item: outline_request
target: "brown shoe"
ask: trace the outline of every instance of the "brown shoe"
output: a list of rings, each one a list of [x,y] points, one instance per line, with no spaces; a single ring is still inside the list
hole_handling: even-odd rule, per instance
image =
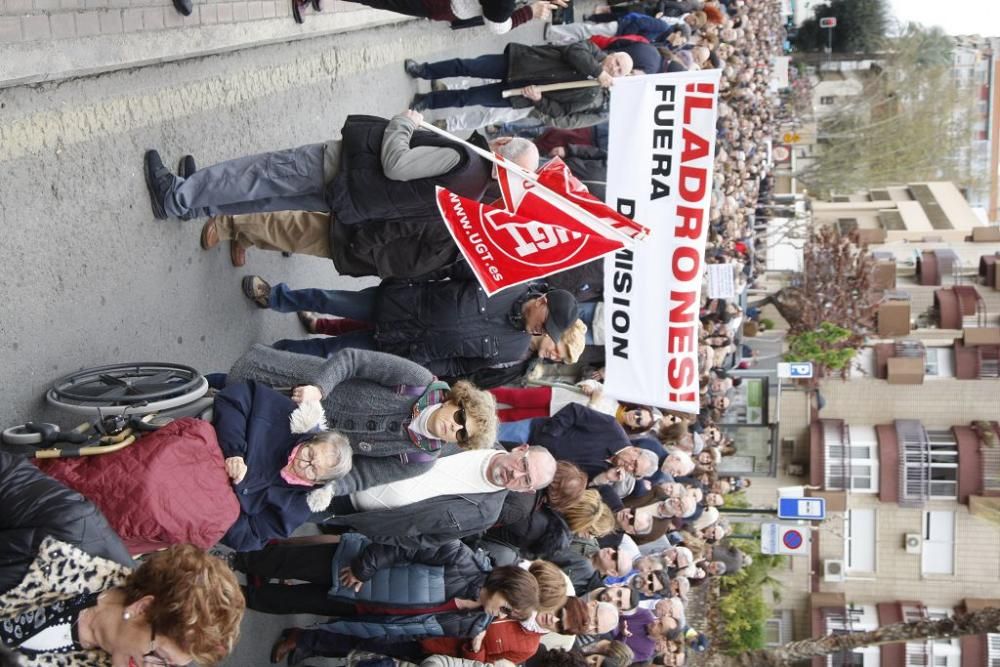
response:
[[[253,301],[259,308],[265,309],[270,307],[270,303],[271,285],[259,276],[254,275],[244,276],[241,283],[242,290],[246,297]]]
[[[230,254],[231,262],[234,267],[243,267],[246,262],[246,249],[236,241],[232,241],[230,244]]]
[[[214,248],[219,244],[220,240],[218,229],[216,225],[215,218],[210,218],[203,226],[201,231],[200,244],[202,249],[207,250]]]
[[[316,324],[319,318],[313,311],[297,311],[298,318],[308,333],[312,334],[316,334]]]
[[[273,646],[270,657],[270,663],[275,664],[282,662],[290,653],[296,649],[298,640],[301,634],[299,629],[295,628],[288,628],[283,630],[277,641]]]

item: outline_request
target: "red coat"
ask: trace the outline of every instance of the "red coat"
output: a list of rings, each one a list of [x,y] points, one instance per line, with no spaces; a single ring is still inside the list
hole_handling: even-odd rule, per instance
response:
[[[515,663],[522,663],[534,655],[537,651],[543,635],[526,629],[516,620],[504,619],[491,622],[486,631],[486,636],[479,651],[471,651],[471,641],[466,639],[445,637],[424,639],[421,643],[423,649],[429,653],[448,655],[490,663],[500,659],[505,659]]]
[[[42,470],[82,494],[98,506],[133,555],[163,548],[172,544],[191,543],[206,549],[218,542],[240,514],[240,506],[229,480],[214,429],[209,422],[191,418],[181,418],[155,432],[144,435],[131,445],[116,452],[95,456],[35,461]]]

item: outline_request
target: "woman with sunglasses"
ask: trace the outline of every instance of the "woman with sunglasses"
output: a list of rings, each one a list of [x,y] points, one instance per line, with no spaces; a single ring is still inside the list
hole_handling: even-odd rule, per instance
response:
[[[450,387],[417,363],[386,353],[349,348],[324,358],[287,352],[257,344],[233,366],[226,383],[252,379],[271,386],[293,386],[292,399],[297,402],[320,401],[330,426],[346,436],[354,453],[354,465],[350,473],[325,488],[326,505],[331,498],[421,474],[430,468],[437,457],[466,449],[487,449],[495,443],[497,423],[495,402],[489,394],[462,380]]]
[[[237,641],[244,604],[236,577],[222,561],[191,545],[177,545],[148,556],[136,570],[90,555],[69,544],[47,537],[42,543],[23,583],[0,596],[0,641],[22,656],[23,667],[58,665],[65,667],[171,667],[190,664],[213,665],[227,656]]]

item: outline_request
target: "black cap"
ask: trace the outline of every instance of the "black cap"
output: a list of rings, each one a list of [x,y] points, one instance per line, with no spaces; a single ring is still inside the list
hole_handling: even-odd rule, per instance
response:
[[[546,292],[548,311],[548,316],[545,322],[545,329],[549,336],[558,344],[564,331],[572,325],[578,318],[578,308],[577,301],[571,293],[565,290],[557,289]]]

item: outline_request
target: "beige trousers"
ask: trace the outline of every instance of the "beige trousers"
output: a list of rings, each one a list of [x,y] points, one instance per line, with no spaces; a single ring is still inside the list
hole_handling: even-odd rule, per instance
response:
[[[214,218],[220,239],[234,241],[244,248],[255,247],[260,249],[312,255],[331,259],[330,230],[330,213],[299,211],[279,211],[273,212],[233,215],[221,215]]]

